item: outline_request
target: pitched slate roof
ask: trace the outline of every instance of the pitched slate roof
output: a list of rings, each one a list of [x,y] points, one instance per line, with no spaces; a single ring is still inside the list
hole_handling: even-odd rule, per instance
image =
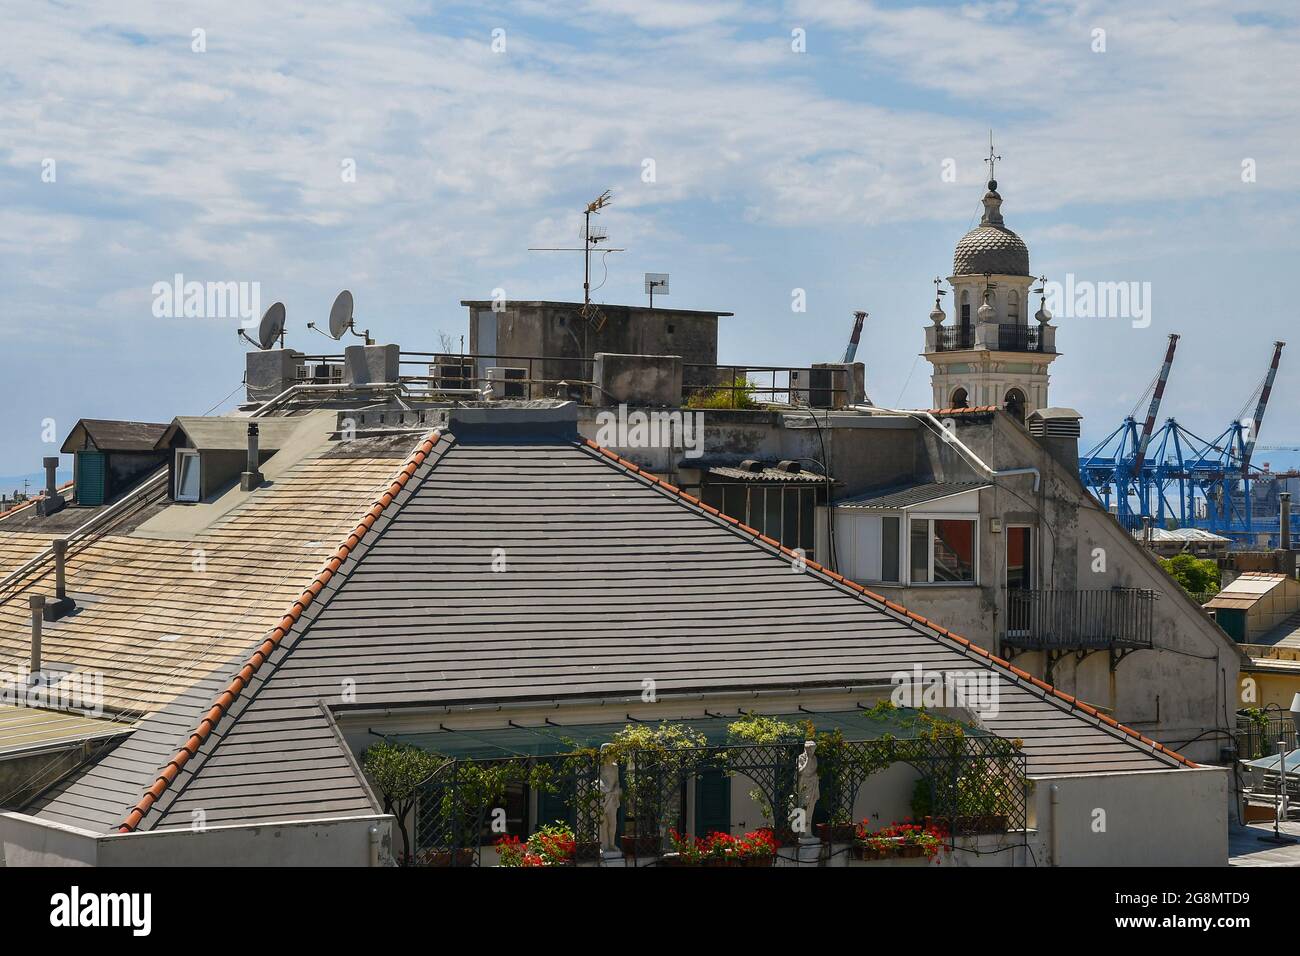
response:
[[[159,439],[168,428],[167,423],[82,419],[74,426],[61,448],[61,453],[70,454],[86,447],[87,441],[95,448],[101,451],[133,451],[142,452],[153,451]]]
[[[939,627],[813,564],[807,574],[791,573],[791,552],[606,451],[573,442],[480,441],[432,435],[381,501],[223,692],[124,821],[124,829],[189,826],[199,810],[211,824],[375,812],[374,801],[330,718],[329,709],[542,700],[640,693],[642,679],[653,676],[661,693],[827,687],[882,680],[917,663],[931,670],[992,670],[1002,682],[1001,713],[985,723],[994,734],[1021,739],[1034,774],[1155,769],[1186,764],[1184,759]]]

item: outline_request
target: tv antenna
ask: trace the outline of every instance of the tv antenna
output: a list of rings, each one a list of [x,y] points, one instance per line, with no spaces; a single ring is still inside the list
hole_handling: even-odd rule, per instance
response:
[[[243,328],[237,330],[237,335],[252,344],[262,351],[269,350],[275,345],[278,337],[280,349],[284,347],[285,322],[286,310],[284,305],[280,302],[274,302],[264,313],[259,324],[259,334],[256,340],[249,336]]]
[[[596,246],[608,238],[603,229],[598,226],[596,232],[593,233],[591,222],[592,215],[598,215],[601,209],[612,203],[611,193],[608,189],[587,205],[584,212],[584,247],[529,247],[528,251],[576,251],[584,253],[584,267],[583,300],[584,309],[590,305],[590,257]],[[622,248],[609,248],[601,250],[604,254],[626,251]]]
[[[374,341],[370,336],[370,330],[359,333],[355,330],[354,307],[354,300],[350,291],[344,289],[335,299],[330,311],[328,327],[329,333],[322,332],[314,322],[308,322],[306,327],[339,341],[346,332],[363,339],[366,345],[373,345]]]
[[[648,295],[650,308],[653,308],[654,295],[656,291],[661,295],[665,295],[669,294],[669,274],[665,273],[645,273],[644,279],[645,285],[645,291]]]

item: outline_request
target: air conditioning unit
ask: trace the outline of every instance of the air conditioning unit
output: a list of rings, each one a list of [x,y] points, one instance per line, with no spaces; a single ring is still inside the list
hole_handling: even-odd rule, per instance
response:
[[[789,380],[790,403],[793,405],[824,409],[841,407],[845,402],[837,397],[836,388],[839,383],[836,378],[837,373],[842,379],[843,375],[837,369],[825,368],[811,368],[807,369],[790,369]]]
[[[512,399],[525,399],[527,395],[528,368],[490,367],[486,371],[487,382],[491,387],[493,400]]]
[[[296,365],[295,372],[297,381],[302,384],[338,384],[342,382],[343,372],[343,366],[339,364],[322,363]]]

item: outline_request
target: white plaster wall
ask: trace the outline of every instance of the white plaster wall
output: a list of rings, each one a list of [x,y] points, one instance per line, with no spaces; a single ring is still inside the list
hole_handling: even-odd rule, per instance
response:
[[[1228,862],[1229,771],[1225,768],[1208,767],[1194,770],[1184,769],[1076,776],[1036,778],[1031,801],[1031,825],[1045,832],[1051,864],[1061,866],[1220,866]],[[1056,808],[1052,808],[1052,787],[1056,787]],[[1098,826],[1104,812],[1104,830]]]

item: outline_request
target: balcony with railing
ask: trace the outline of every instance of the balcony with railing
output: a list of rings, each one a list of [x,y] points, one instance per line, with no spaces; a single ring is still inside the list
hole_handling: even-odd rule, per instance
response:
[[[926,331],[933,337],[928,350],[937,352],[982,349],[1001,351],[1033,353],[1055,353],[1053,337],[1048,333],[1055,331],[1049,326],[1043,328],[1013,323],[1002,324],[981,326],[979,334],[974,326],[946,326],[932,327]]]
[[[1061,653],[1107,650],[1119,654],[1153,647],[1155,592],[1149,589],[1113,588],[1109,589],[1008,589],[1006,623],[1001,643],[1022,650],[1041,650]]]

